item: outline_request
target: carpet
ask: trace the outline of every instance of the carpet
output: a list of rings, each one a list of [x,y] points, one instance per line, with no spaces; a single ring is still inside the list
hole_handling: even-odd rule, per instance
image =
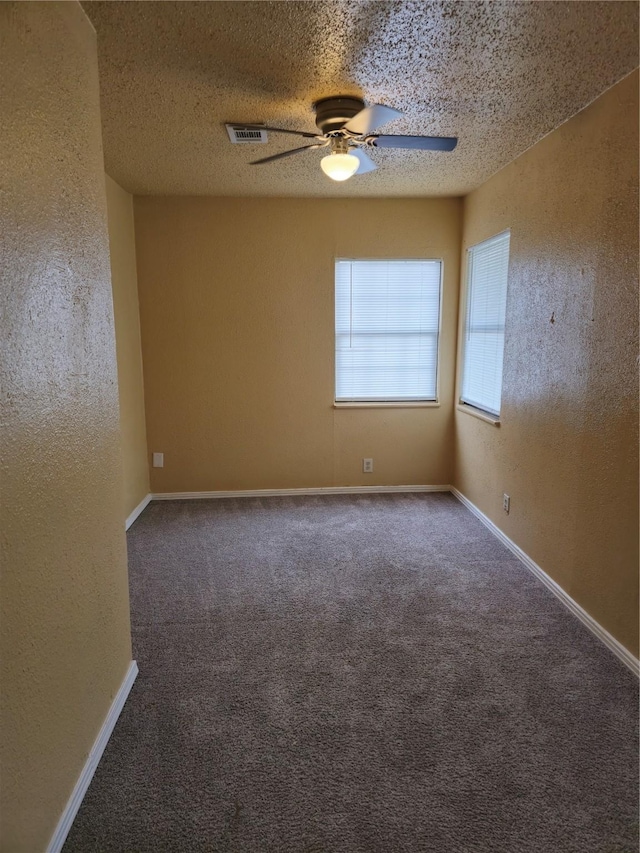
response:
[[[390,494],[151,503],[128,533],[134,654],[141,670],[65,844],[64,853],[174,851],[253,853],[636,853],[638,846],[638,686],[636,678],[559,603],[469,511],[448,494]]]

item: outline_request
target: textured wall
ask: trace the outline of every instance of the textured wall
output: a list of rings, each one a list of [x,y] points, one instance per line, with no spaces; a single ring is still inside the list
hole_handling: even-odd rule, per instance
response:
[[[448,483],[451,475],[453,375],[461,209],[460,200],[339,200],[160,198],[135,198],[136,237],[149,452],[165,452],[165,468],[151,470],[152,491],[161,491],[324,486],[354,484]],[[441,346],[441,408],[334,410],[334,257],[432,257],[444,259],[444,295]],[[374,475],[362,475],[361,458],[374,457]]]
[[[1,258],[2,424],[2,580],[0,638],[2,667],[1,806],[2,815],[0,849],[6,853],[36,853],[46,847],[131,658],[116,370],[95,42],[95,36],[79,5],[64,3],[0,3],[0,147],[2,151]]]
[[[108,176],[106,176],[109,239],[118,375],[120,420],[124,483],[124,518],[128,516],[149,492],[149,464],[147,452],[143,381],[133,209],[133,198]]]
[[[638,76],[636,71],[465,199],[463,241],[465,248],[510,227],[511,239],[502,422],[499,428],[457,411],[454,483],[601,624],[637,655],[638,645],[638,564],[637,369],[638,335]],[[511,495],[511,514],[505,517],[500,505],[503,491]]]

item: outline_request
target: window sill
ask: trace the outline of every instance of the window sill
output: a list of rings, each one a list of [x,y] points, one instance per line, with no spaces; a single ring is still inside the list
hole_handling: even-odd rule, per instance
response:
[[[397,401],[391,402],[377,401],[359,401],[348,402],[334,402],[333,407],[337,409],[383,408],[431,408],[440,407],[439,401]]]
[[[470,406],[458,403],[456,406],[457,410],[498,427],[500,426],[500,421],[499,417],[494,417],[487,413],[481,411]]]

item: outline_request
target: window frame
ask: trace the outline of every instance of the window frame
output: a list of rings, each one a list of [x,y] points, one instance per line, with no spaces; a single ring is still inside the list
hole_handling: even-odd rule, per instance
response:
[[[444,291],[444,259],[440,257],[334,257],[333,270],[333,353],[334,357],[333,372],[333,407],[337,409],[342,408],[433,408],[440,407],[440,364]],[[336,318],[337,296],[336,277],[337,263],[401,263],[434,262],[439,264],[438,297],[438,312],[435,354],[436,361],[435,370],[435,394],[434,398],[395,400],[345,400],[337,398],[336,329]]]
[[[507,311],[511,257],[511,229],[507,228],[494,234],[467,247],[465,251],[465,266],[459,316],[459,340],[457,382],[456,403],[456,409],[496,426],[500,426],[502,415],[502,390],[504,378],[504,349],[506,342]],[[507,283],[504,302],[505,316],[503,336],[503,364],[500,381],[500,409],[498,414],[474,405],[463,400],[462,391],[464,381],[465,351],[469,310],[469,298],[471,287],[471,268],[470,257],[473,250],[498,238],[509,237],[509,245],[507,263]]]

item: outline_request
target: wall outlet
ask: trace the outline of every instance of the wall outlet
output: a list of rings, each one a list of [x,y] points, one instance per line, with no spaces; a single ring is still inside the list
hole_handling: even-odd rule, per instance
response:
[[[155,452],[153,454],[153,467],[158,468],[162,468],[164,465],[164,454]]]
[[[510,496],[504,492],[503,497],[503,509],[505,513],[509,514],[510,508]]]
[[[363,473],[373,473],[373,458],[363,458],[362,462],[363,464]]]

